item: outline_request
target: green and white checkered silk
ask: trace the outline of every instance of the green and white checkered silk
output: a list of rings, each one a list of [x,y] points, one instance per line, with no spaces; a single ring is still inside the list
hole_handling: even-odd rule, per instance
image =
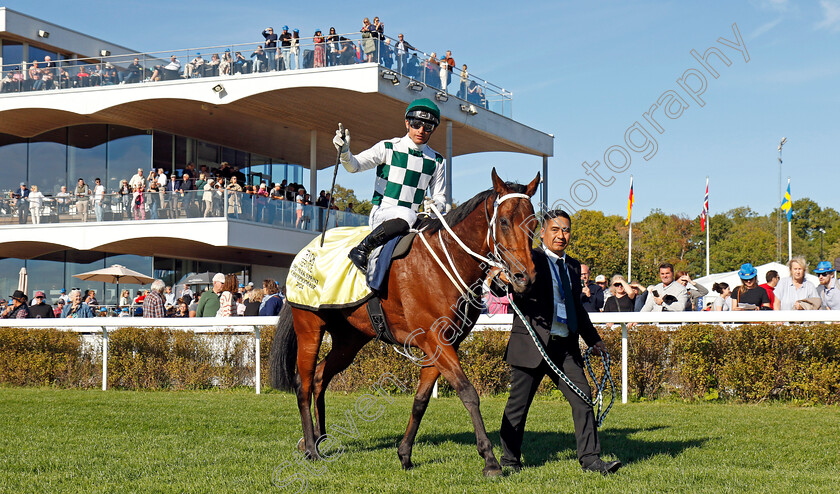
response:
[[[377,167],[376,171],[377,177],[374,194],[371,202],[375,205],[394,205],[410,208],[416,212],[424,200],[425,192],[428,187],[437,167],[443,164],[443,157],[437,153],[432,156],[417,150],[411,149],[400,139],[395,142],[389,141],[384,142],[387,154],[384,162]]]

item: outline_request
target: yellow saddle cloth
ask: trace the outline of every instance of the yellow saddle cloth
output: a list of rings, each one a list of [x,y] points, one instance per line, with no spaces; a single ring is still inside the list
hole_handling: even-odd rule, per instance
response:
[[[356,306],[372,295],[364,274],[354,266],[348,257],[349,251],[363,240],[371,231],[367,225],[360,227],[338,227],[327,231],[323,247],[320,246],[320,234],[297,254],[291,265],[286,282],[287,300],[294,307],[312,310],[328,308],[340,308]]]

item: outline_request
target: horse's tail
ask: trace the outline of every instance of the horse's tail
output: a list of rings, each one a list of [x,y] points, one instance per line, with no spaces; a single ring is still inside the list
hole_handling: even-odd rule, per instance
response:
[[[297,344],[297,339],[293,324],[292,309],[287,301],[281,310],[270,352],[271,386],[275,389],[286,391],[295,391],[295,386]]]

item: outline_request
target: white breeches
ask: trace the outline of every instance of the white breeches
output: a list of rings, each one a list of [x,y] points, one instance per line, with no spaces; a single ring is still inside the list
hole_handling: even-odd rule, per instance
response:
[[[417,220],[417,214],[412,209],[400,206],[396,206],[388,205],[384,206],[376,205],[372,209],[369,218],[369,222],[371,230],[374,229],[385,221],[396,218],[400,218],[406,221],[411,228]]]

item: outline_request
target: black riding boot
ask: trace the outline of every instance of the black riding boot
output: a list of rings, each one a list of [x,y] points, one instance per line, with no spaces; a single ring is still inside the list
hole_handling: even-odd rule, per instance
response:
[[[367,269],[368,258],[372,250],[379,246],[383,245],[396,236],[403,234],[408,233],[410,227],[406,221],[398,218],[386,220],[377,227],[355,247],[350,250],[348,256],[355,266],[365,274]]]

